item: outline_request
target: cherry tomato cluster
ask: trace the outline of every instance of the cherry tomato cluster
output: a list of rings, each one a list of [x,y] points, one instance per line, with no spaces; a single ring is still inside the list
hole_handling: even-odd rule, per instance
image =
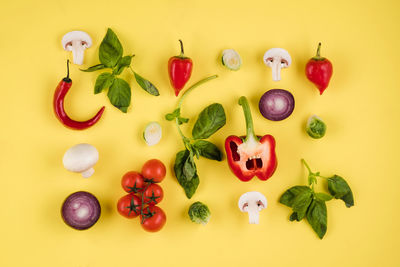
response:
[[[162,229],[166,221],[166,216],[164,211],[156,205],[162,201],[163,197],[163,191],[159,183],[165,178],[166,172],[166,167],[162,162],[156,159],[151,159],[144,164],[140,173],[135,171],[128,172],[122,177],[121,184],[123,188],[128,194],[120,198],[117,204],[118,213],[127,218],[134,218],[140,216],[140,221],[144,230],[151,232],[156,232]]]

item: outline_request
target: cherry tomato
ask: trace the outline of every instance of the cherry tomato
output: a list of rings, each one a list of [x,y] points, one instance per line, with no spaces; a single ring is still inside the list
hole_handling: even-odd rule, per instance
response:
[[[150,184],[147,188],[143,193],[144,201],[145,204],[151,205],[155,205],[159,203],[163,198],[163,189],[157,184]]]
[[[119,199],[118,203],[117,204],[117,209],[119,213],[123,216],[127,218],[133,218],[137,217],[140,213],[141,207],[141,199],[137,196],[133,194],[128,194]]]
[[[121,184],[124,190],[129,193],[136,193],[142,191],[145,187],[145,185],[143,177],[140,173],[133,171],[129,171],[131,172],[128,172],[122,177]]]
[[[152,182],[158,183],[162,181],[165,177],[166,173],[166,168],[165,166],[160,160],[156,159],[153,159],[149,160],[143,165],[142,170],[142,174],[144,178],[151,181]]]
[[[149,232],[156,232],[162,229],[166,222],[166,216],[163,210],[157,206],[148,206],[143,210],[144,212],[145,217],[144,219],[142,215],[140,216],[141,220],[141,224],[144,230],[145,230]],[[147,217],[147,216],[151,216],[152,217]]]

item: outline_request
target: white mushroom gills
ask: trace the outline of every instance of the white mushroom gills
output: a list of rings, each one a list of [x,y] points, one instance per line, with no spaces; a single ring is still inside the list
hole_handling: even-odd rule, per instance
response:
[[[73,55],[73,63],[78,65],[82,65],[83,64],[84,54],[85,49],[90,48],[92,44],[92,40],[90,36],[85,32],[81,31],[73,31],[64,35],[62,39],[62,45],[65,51],[72,51]]]
[[[291,57],[289,53],[285,49],[279,48],[270,48],[264,55],[263,59],[264,63],[272,69],[272,77],[274,81],[280,81],[281,77],[280,73],[282,68],[286,68],[290,66],[291,64]]]
[[[65,152],[63,159],[63,164],[66,169],[72,172],[82,173],[81,174],[84,178],[88,178],[94,174],[94,170],[93,167],[97,162],[99,158],[99,153],[95,147],[89,144],[81,143],[83,144],[78,144],[72,147]]]
[[[253,192],[248,192],[243,194],[240,198],[238,203],[239,207],[239,209],[243,212],[247,212],[249,216],[249,223],[252,224],[259,224],[259,212],[267,207],[267,200],[265,196],[261,193],[256,191],[251,191]]]

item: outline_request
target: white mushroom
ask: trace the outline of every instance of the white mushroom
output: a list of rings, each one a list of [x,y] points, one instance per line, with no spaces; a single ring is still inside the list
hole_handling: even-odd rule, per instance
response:
[[[89,144],[81,143],[83,144],[78,144],[72,147],[65,152],[63,159],[63,164],[66,169],[73,172],[81,173],[84,178],[90,177],[94,172],[93,166],[96,164],[99,158],[99,154],[96,148]]]
[[[264,63],[272,69],[272,76],[274,81],[280,81],[281,79],[280,74],[281,68],[286,68],[290,66],[291,64],[291,57],[289,53],[285,49],[279,48],[270,48],[264,55],[263,59]]]
[[[62,45],[65,51],[72,51],[73,55],[73,63],[76,64],[81,65],[83,64],[84,52],[85,49],[91,47],[92,43],[92,39],[91,38],[86,32],[80,31],[73,31],[64,35],[62,39]]]
[[[239,209],[243,212],[247,212],[249,216],[249,223],[252,224],[258,224],[259,222],[259,212],[267,207],[267,202],[266,198],[263,194],[259,192],[253,191],[254,192],[249,192],[245,193],[240,197],[238,205],[239,205]]]

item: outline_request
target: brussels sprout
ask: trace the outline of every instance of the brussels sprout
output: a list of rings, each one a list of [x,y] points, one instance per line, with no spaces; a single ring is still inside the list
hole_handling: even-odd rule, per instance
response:
[[[188,213],[191,220],[192,221],[198,224],[202,224],[205,225],[207,224],[209,220],[211,215],[210,211],[206,205],[200,202],[194,202],[190,207]]]
[[[325,135],[327,126],[326,125],[322,120],[321,118],[315,115],[314,115],[309,118],[307,123],[306,130],[309,136],[315,139],[317,139],[321,138]]]

